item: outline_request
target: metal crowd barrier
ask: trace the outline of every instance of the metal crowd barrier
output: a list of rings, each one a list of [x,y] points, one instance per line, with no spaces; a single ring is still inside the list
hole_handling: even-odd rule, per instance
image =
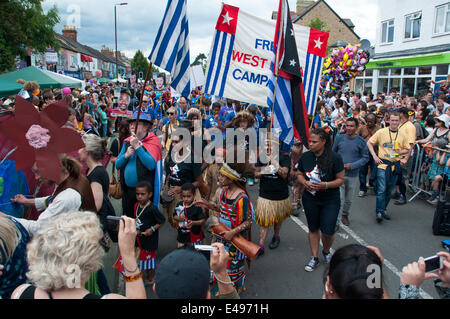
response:
[[[412,182],[410,185],[412,189],[413,189],[415,193],[408,201],[410,202],[416,198],[419,194],[423,193],[427,194],[431,196],[432,192],[420,187],[421,174],[427,174],[427,172],[421,173],[421,168],[424,161],[424,155],[427,150],[435,150],[443,152],[450,154],[450,151],[448,150],[430,146],[424,146],[422,147],[417,143],[414,148],[414,153],[416,156],[414,164],[415,164],[414,169],[412,175]]]

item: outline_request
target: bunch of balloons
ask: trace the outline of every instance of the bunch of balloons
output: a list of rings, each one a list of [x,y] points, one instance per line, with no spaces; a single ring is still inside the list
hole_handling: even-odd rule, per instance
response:
[[[347,45],[345,48],[341,47],[332,50],[331,56],[325,60],[320,83],[322,89],[340,90],[347,83],[353,78],[363,73],[365,69],[365,65],[369,62],[370,56],[369,52],[361,49],[361,44],[355,45]]]

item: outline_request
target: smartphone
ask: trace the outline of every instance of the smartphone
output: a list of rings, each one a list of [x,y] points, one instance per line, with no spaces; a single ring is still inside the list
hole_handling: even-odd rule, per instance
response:
[[[429,257],[424,259],[426,267],[426,272],[430,272],[444,268],[443,267],[443,257],[434,255],[436,256]]]
[[[120,220],[122,219],[121,217],[117,216],[108,216],[106,217],[107,221],[108,230],[112,231],[116,231],[116,233],[119,229]]]

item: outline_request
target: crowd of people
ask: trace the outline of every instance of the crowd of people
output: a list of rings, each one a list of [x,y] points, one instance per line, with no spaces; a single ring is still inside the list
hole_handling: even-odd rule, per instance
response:
[[[0,100],[1,114],[14,114],[16,105],[23,105],[22,97],[36,113],[56,114],[56,104],[68,108],[63,127],[78,133],[85,146],[71,153],[58,155],[61,172],[51,179],[36,162],[30,168],[40,183],[54,187],[41,197],[18,194],[10,200],[17,204],[35,208],[41,214],[16,218],[0,213],[0,293],[3,298],[57,299],[62,298],[122,298],[111,292],[102,269],[102,258],[114,242],[118,242],[120,254],[115,265],[126,285],[126,298],[146,298],[145,286],[152,286],[159,298],[238,298],[244,290],[250,255],[236,243],[237,237],[250,245],[252,224],[259,224],[258,257],[263,258],[269,229],[274,227],[269,249],[276,249],[281,243],[282,221],[305,212],[312,259],[306,261],[304,271],[311,272],[318,267],[320,241],[324,263],[328,265],[324,279],[324,298],[388,298],[384,287],[370,288],[365,284],[369,275],[365,270],[371,264],[383,265],[383,257],[376,247],[353,245],[342,247],[331,253],[335,235],[341,225],[349,226],[352,203],[356,194],[360,197],[375,194],[374,222],[378,224],[390,219],[388,211],[391,198],[397,199],[395,205],[406,205],[411,194],[421,188],[432,195],[427,199],[432,206],[437,204],[438,193],[450,169],[450,132],[449,83],[443,83],[439,92],[430,91],[422,96],[408,97],[392,91],[389,95],[347,92],[321,92],[315,114],[311,119],[310,138],[308,142],[295,139],[292,147],[269,135],[261,129],[272,127],[272,113],[269,108],[202,94],[200,88],[193,90],[190,97],[172,97],[170,90],[155,79],[146,87],[127,88],[111,84],[89,84],[83,89],[40,89],[36,82],[22,82],[25,88],[17,95]],[[441,251],[444,262],[439,275],[426,273],[423,258],[403,268],[399,293],[400,298],[419,298],[418,288],[426,278],[441,277],[437,285],[441,296],[448,298],[450,289],[450,254]],[[158,261],[159,228],[172,227],[177,229],[176,250]],[[208,147],[223,139],[225,146],[214,148],[209,161],[202,156]],[[222,231],[212,234],[211,243],[205,234],[213,223],[223,225]],[[245,133],[244,139],[228,138],[226,132],[231,128]],[[211,253],[204,255],[196,249],[196,245],[212,243]],[[246,187],[258,184],[259,196],[252,201]],[[121,185],[115,188],[107,168],[110,161],[113,165],[113,173]],[[121,211],[115,212],[110,198],[121,198]],[[189,135],[177,134],[178,129],[185,129]],[[412,184],[418,172],[420,184]],[[267,162],[260,159],[260,153],[267,155]],[[118,221],[110,217],[121,216]]]

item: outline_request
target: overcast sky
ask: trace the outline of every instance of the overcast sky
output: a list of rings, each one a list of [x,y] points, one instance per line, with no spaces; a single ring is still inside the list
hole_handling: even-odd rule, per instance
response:
[[[78,26],[78,42],[100,50],[103,44],[113,50],[115,46],[114,17],[114,4],[121,2],[113,0],[46,0],[42,3],[45,12],[55,4],[58,9],[61,21],[55,28],[56,32],[61,33],[63,25],[69,24]],[[125,6],[117,6],[118,40],[118,50],[124,52],[131,59],[137,50],[143,51],[146,57],[150,54],[159,26],[162,20],[167,0],[123,0],[129,4]],[[188,13],[191,61],[200,53],[208,54],[210,48],[215,26],[220,11],[222,0],[188,0]],[[376,33],[377,1],[369,0],[327,0],[328,4],[343,18],[350,18],[355,25],[355,32],[363,39],[369,39],[374,45]],[[272,11],[278,10],[278,0],[224,0],[226,4],[234,5],[258,17],[270,19]],[[288,0],[291,11],[296,11],[296,0]]]

